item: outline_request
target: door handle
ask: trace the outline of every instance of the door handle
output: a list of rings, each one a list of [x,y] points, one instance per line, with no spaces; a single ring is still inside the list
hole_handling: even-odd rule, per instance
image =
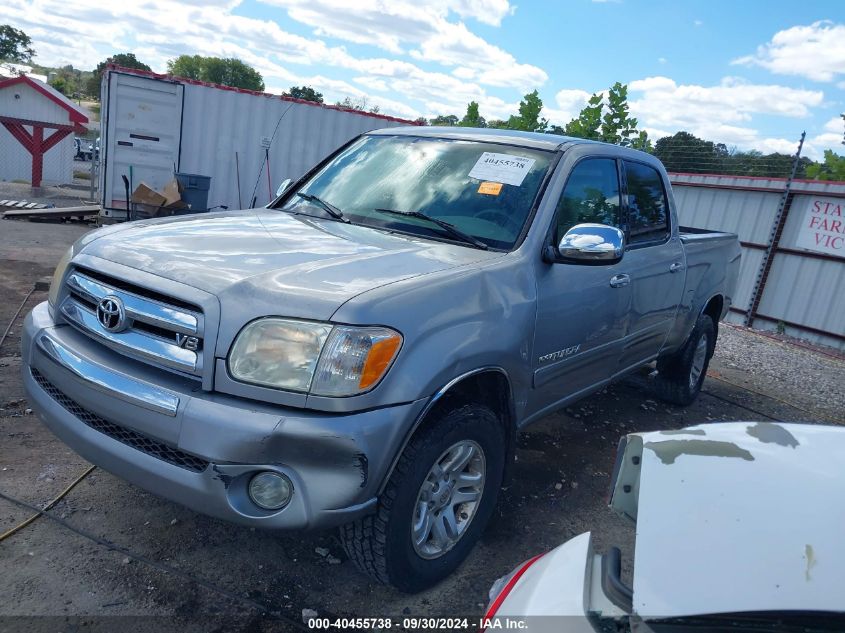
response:
[[[679,262],[674,262],[674,263],[670,265],[669,269],[670,273],[674,273],[679,271],[683,269],[683,264]]]
[[[627,274],[618,274],[610,279],[610,286],[613,288],[618,288],[626,286],[630,283],[630,276]]]

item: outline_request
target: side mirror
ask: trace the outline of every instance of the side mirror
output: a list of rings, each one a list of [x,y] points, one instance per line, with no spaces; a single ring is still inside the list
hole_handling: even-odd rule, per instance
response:
[[[276,192],[277,197],[281,195],[288,188],[291,183],[292,182],[290,178],[283,180],[280,184]]]
[[[624,233],[618,228],[600,224],[579,224],[570,229],[561,240],[554,254],[554,261],[577,264],[596,265],[608,265],[617,263],[622,259],[625,245]]]

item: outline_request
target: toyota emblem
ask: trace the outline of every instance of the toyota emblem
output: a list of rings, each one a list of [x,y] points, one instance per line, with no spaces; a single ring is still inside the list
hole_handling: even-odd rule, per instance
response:
[[[104,329],[111,332],[118,332],[124,329],[126,325],[126,316],[123,302],[116,296],[109,295],[103,298],[99,303],[97,307],[97,319]]]

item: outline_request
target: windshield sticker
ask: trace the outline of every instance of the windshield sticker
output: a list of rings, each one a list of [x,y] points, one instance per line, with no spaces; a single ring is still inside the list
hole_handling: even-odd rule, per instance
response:
[[[485,181],[480,184],[477,193],[481,194],[498,196],[501,192],[503,187],[503,184],[499,182],[493,182]]]
[[[535,163],[535,159],[527,158],[514,155],[488,152],[484,152],[469,173],[469,177],[485,181],[491,181],[520,187],[524,179]]]

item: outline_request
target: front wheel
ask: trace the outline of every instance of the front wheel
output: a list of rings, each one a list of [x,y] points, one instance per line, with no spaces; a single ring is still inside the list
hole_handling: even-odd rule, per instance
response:
[[[671,357],[658,360],[658,372],[654,385],[658,397],[664,401],[683,406],[688,406],[696,399],[701,389],[709,363],[715,349],[716,337],[716,327],[711,317],[707,315],[700,315],[689,339],[679,352]]]
[[[381,496],[375,513],[341,527],[340,534],[345,551],[358,569],[375,579],[407,592],[420,591],[442,580],[461,564],[480,537],[494,509],[504,470],[505,437],[501,422],[490,409],[482,405],[470,404],[443,413],[414,437],[404,451]]]

